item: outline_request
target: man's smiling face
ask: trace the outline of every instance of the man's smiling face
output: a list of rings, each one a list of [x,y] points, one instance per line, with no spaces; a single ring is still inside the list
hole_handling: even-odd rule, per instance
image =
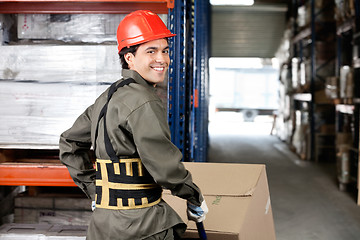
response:
[[[135,54],[129,53],[125,54],[125,59],[129,65],[129,69],[133,70],[137,72],[146,80],[151,83],[155,85],[164,81],[167,70],[169,66],[170,61],[169,54],[169,48],[168,43],[166,39],[159,39],[150,41],[140,45]]]

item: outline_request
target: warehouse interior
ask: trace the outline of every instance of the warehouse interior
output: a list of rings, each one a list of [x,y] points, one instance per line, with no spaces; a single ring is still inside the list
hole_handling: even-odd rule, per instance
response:
[[[116,50],[116,27],[126,14],[139,9],[148,9],[156,12],[176,36],[170,40],[170,64],[168,80],[156,89],[168,112],[168,119],[173,143],[183,152],[183,162],[257,165],[265,166],[272,211],[273,229],[278,240],[299,239],[353,240],[360,236],[359,151],[359,87],[357,81],[359,72],[360,0],[255,0],[247,5],[235,5],[235,1],[160,0],[156,1],[78,1],[66,0],[57,2],[45,0],[45,4],[28,0],[0,1],[0,106],[2,114],[0,121],[0,206],[0,239],[38,239],[39,235],[47,239],[56,236],[60,239],[84,239],[91,212],[91,202],[76,186],[59,160],[58,139],[60,134],[71,126],[76,117],[100,95],[115,80],[120,78],[121,68]],[[212,224],[205,222],[212,240]],[[269,238],[247,237],[243,239],[273,239]],[[262,232],[260,222],[256,230]]]

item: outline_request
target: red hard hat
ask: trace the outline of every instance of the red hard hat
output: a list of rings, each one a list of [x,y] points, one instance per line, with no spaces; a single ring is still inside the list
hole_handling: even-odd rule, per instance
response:
[[[167,28],[159,16],[152,12],[148,10],[138,10],[127,15],[120,23],[118,27],[117,32],[118,51],[120,52],[124,47],[128,47],[150,41],[163,38],[171,37],[177,35],[171,33]]]

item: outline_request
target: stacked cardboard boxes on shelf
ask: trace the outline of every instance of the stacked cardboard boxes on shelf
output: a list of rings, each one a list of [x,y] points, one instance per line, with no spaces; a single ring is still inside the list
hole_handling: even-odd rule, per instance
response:
[[[336,29],[334,17],[335,7],[334,1],[315,1],[315,18],[312,18],[311,7],[311,1],[306,1],[304,5],[298,7],[296,17],[290,19],[291,24],[288,26],[292,35],[288,42],[290,54],[281,60],[287,65],[286,71],[290,72],[288,83],[284,85],[287,95],[282,96],[281,101],[286,102],[288,97],[291,102],[289,115],[292,120],[292,131],[286,131],[291,135],[284,139],[290,139],[289,144],[300,157],[305,160],[326,161],[335,161],[335,143],[334,139],[335,109],[334,101],[327,96],[327,92],[334,94],[339,88],[328,87],[328,81],[332,80],[335,75],[336,53]],[[314,23],[314,33],[310,26]],[[326,111],[330,111],[328,115],[323,114]],[[283,37],[289,39],[287,35]],[[283,56],[286,54],[279,54],[278,55]]]
[[[337,22],[339,45],[339,58],[340,60],[338,85],[338,102],[336,106],[336,137],[337,169],[339,188],[343,191],[356,188],[355,184],[356,182],[359,190],[359,183],[358,179],[359,173],[359,117],[359,88],[360,86],[358,82],[360,69],[359,58],[359,47],[360,43],[359,38],[359,22],[354,1],[337,1],[336,22]],[[360,194],[358,194],[358,204],[360,204]]]
[[[335,2],[332,0],[316,0],[318,1],[314,1],[314,5],[315,11],[317,14],[316,21],[319,22],[330,22],[334,20],[335,9],[334,6]],[[312,21],[311,10],[311,1],[305,1],[304,0],[305,4],[297,8],[297,17],[296,22],[298,27],[303,28],[304,28],[310,25]]]
[[[118,58],[115,44],[107,44],[103,42],[115,39],[115,23],[122,18],[118,15],[62,15],[40,14],[19,14],[17,15],[3,15],[3,19],[7,19],[7,25],[11,25],[8,32],[17,34],[1,45],[0,68],[0,107],[3,115],[0,121],[0,145],[7,148],[57,148],[59,134],[71,126],[76,117],[85,110],[87,106],[91,105],[99,94],[107,88],[110,83],[120,78],[121,69]]]
[[[279,109],[276,122],[276,128],[277,136],[283,141],[289,144],[291,143],[291,137],[294,126],[293,118],[291,117],[293,106],[293,99],[289,93],[292,89],[291,85],[291,71],[288,64],[283,64],[281,68],[280,76],[279,97],[280,101],[279,102]]]
[[[116,31],[118,24],[125,15],[117,14],[0,14],[0,24],[2,40],[0,47],[1,54],[0,59],[0,109],[3,114],[0,120],[0,146],[8,148],[57,148],[59,135],[72,125],[77,116],[83,112],[111,83],[121,78],[121,68],[116,43]],[[161,88],[158,93],[162,98],[166,98],[165,89]],[[160,15],[165,22],[167,15]]]
[[[350,183],[354,182],[354,179],[351,179],[355,172],[352,172],[353,158],[353,154],[358,154],[354,149],[354,131],[350,128],[353,122],[352,115],[349,111],[349,114],[343,113],[338,113],[336,138],[337,154],[337,177],[339,185],[340,190],[344,191]],[[337,111],[339,111],[341,106],[339,104],[337,107]]]
[[[0,227],[0,239],[5,240],[14,240],[12,239],[21,240],[55,240],[86,240],[87,226],[62,225],[56,224],[5,224]]]
[[[284,37],[283,38],[279,49],[276,54],[277,59],[279,60],[280,66],[279,81],[280,79],[279,90],[279,107],[276,122],[276,133],[279,138],[289,144],[291,143],[291,136],[294,128],[294,124],[293,119],[291,116],[293,113],[293,100],[291,94],[294,90],[292,80],[292,68],[288,61],[290,57],[290,51],[291,31],[289,25],[284,33]]]
[[[341,189],[346,189],[346,186],[357,181],[357,188],[360,189],[360,183],[357,179],[360,173],[359,154],[359,111],[360,85],[357,80],[360,75],[360,48],[359,15],[356,11],[355,1],[348,0],[342,1],[315,1],[315,19],[311,19],[311,0],[299,8],[295,18],[291,17],[288,31],[292,31],[292,40],[284,41],[283,45],[288,47],[280,47],[278,55],[283,63],[282,72],[291,72],[290,80],[282,85],[290,98],[299,93],[309,93],[311,76],[314,81],[313,95],[315,99],[300,100],[290,109],[294,124],[293,134],[288,138],[295,151],[304,159],[309,159],[310,137],[311,131],[309,123],[310,117],[314,120],[315,160],[326,161],[337,161],[337,177]],[[311,63],[312,52],[309,46],[314,47],[315,51],[313,56],[315,61],[314,69],[311,68]],[[309,116],[309,108],[314,104],[313,116]],[[310,23],[314,23],[315,35],[311,32]],[[286,94],[283,94],[280,101],[286,102]],[[314,44],[310,40],[310,36],[315,36]],[[358,194],[358,205],[360,202],[360,194]],[[290,39],[286,34],[283,39]],[[291,54],[284,53],[287,49]],[[312,70],[317,73],[312,76]]]
[[[28,196],[20,193],[15,199],[14,219],[14,223],[25,224],[48,224],[71,225],[81,225],[85,226],[88,225],[92,213],[91,208],[91,200],[85,197],[75,196],[71,196],[64,194],[59,194],[32,196]]]
[[[57,148],[59,136],[62,132],[71,126],[76,117],[92,104],[98,95],[107,88],[111,78],[115,80],[120,78],[119,71],[119,65],[114,55],[109,53],[116,52],[114,46],[72,46],[60,45],[56,46],[40,45],[12,45],[10,46],[0,46],[2,54],[0,58],[0,68],[2,72],[0,87],[0,110],[4,113],[0,121],[0,145],[4,146],[45,146],[51,148]]]

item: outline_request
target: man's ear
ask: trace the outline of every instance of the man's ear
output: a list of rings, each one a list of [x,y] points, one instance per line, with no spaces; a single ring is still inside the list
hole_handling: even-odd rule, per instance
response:
[[[131,53],[126,53],[124,56],[124,58],[127,63],[129,67],[130,70],[132,65],[133,65],[133,61],[134,55]]]

